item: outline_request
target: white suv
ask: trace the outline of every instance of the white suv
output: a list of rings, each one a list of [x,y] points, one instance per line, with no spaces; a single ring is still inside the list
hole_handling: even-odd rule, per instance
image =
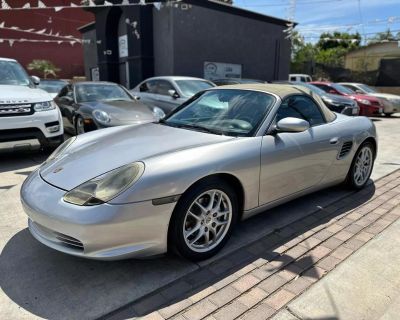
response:
[[[30,78],[22,67],[17,61],[12,59],[0,58],[0,150],[32,147],[39,142],[42,147],[51,149],[56,147],[64,141],[62,119],[61,114],[59,109],[48,93],[35,87],[39,84],[39,78],[35,77]]]

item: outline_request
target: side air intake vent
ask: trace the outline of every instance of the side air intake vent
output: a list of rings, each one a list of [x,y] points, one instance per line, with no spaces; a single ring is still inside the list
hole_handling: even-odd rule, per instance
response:
[[[339,158],[343,158],[344,157],[351,151],[353,144],[353,142],[351,141],[346,141],[348,142],[344,142],[342,146],[341,150],[339,154]]]

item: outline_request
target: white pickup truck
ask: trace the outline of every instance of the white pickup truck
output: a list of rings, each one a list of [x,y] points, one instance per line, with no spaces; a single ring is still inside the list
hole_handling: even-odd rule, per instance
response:
[[[62,119],[60,111],[50,95],[46,92],[36,87],[39,83],[39,78],[35,77],[29,77],[25,70],[16,60],[4,58],[0,58],[0,150],[9,149],[13,150],[18,149],[33,148],[39,144],[43,148],[52,149],[61,144],[64,140]]]

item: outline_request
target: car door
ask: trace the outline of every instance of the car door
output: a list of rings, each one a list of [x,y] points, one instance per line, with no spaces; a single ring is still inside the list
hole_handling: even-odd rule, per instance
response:
[[[56,103],[59,107],[62,115],[63,123],[65,130],[69,132],[74,132],[74,128],[72,118],[72,112],[74,108],[73,106],[75,102],[74,101],[74,97],[72,85],[66,85],[60,92],[58,96],[54,99]]]
[[[330,124],[326,122],[318,104],[311,97],[303,95],[294,95],[284,100],[277,111],[274,121],[275,124],[280,120],[287,117],[293,117],[303,119],[309,122],[310,126],[308,130],[301,132],[277,132],[265,135],[262,142],[261,153],[260,186],[260,192],[259,199],[260,205],[266,204],[289,196],[313,187],[319,184],[326,174],[331,166],[338,152],[339,144],[339,138],[329,130]]]

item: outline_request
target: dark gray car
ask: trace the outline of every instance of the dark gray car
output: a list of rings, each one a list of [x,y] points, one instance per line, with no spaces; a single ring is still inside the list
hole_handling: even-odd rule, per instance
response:
[[[156,107],[150,107],[142,102],[138,101],[122,86],[114,83],[104,82],[77,82],[79,83],[69,84],[62,89],[55,100],[61,111],[65,130],[73,134],[80,134],[102,128],[123,125],[137,124],[135,125],[157,121],[165,116],[164,112],[160,109]]]
[[[215,87],[215,84],[207,80],[199,78],[174,76],[165,76],[163,77],[155,77],[147,79],[134,88],[131,93],[140,98],[145,103],[151,106],[158,107],[162,109],[167,115],[175,109],[197,93],[203,90]]]

